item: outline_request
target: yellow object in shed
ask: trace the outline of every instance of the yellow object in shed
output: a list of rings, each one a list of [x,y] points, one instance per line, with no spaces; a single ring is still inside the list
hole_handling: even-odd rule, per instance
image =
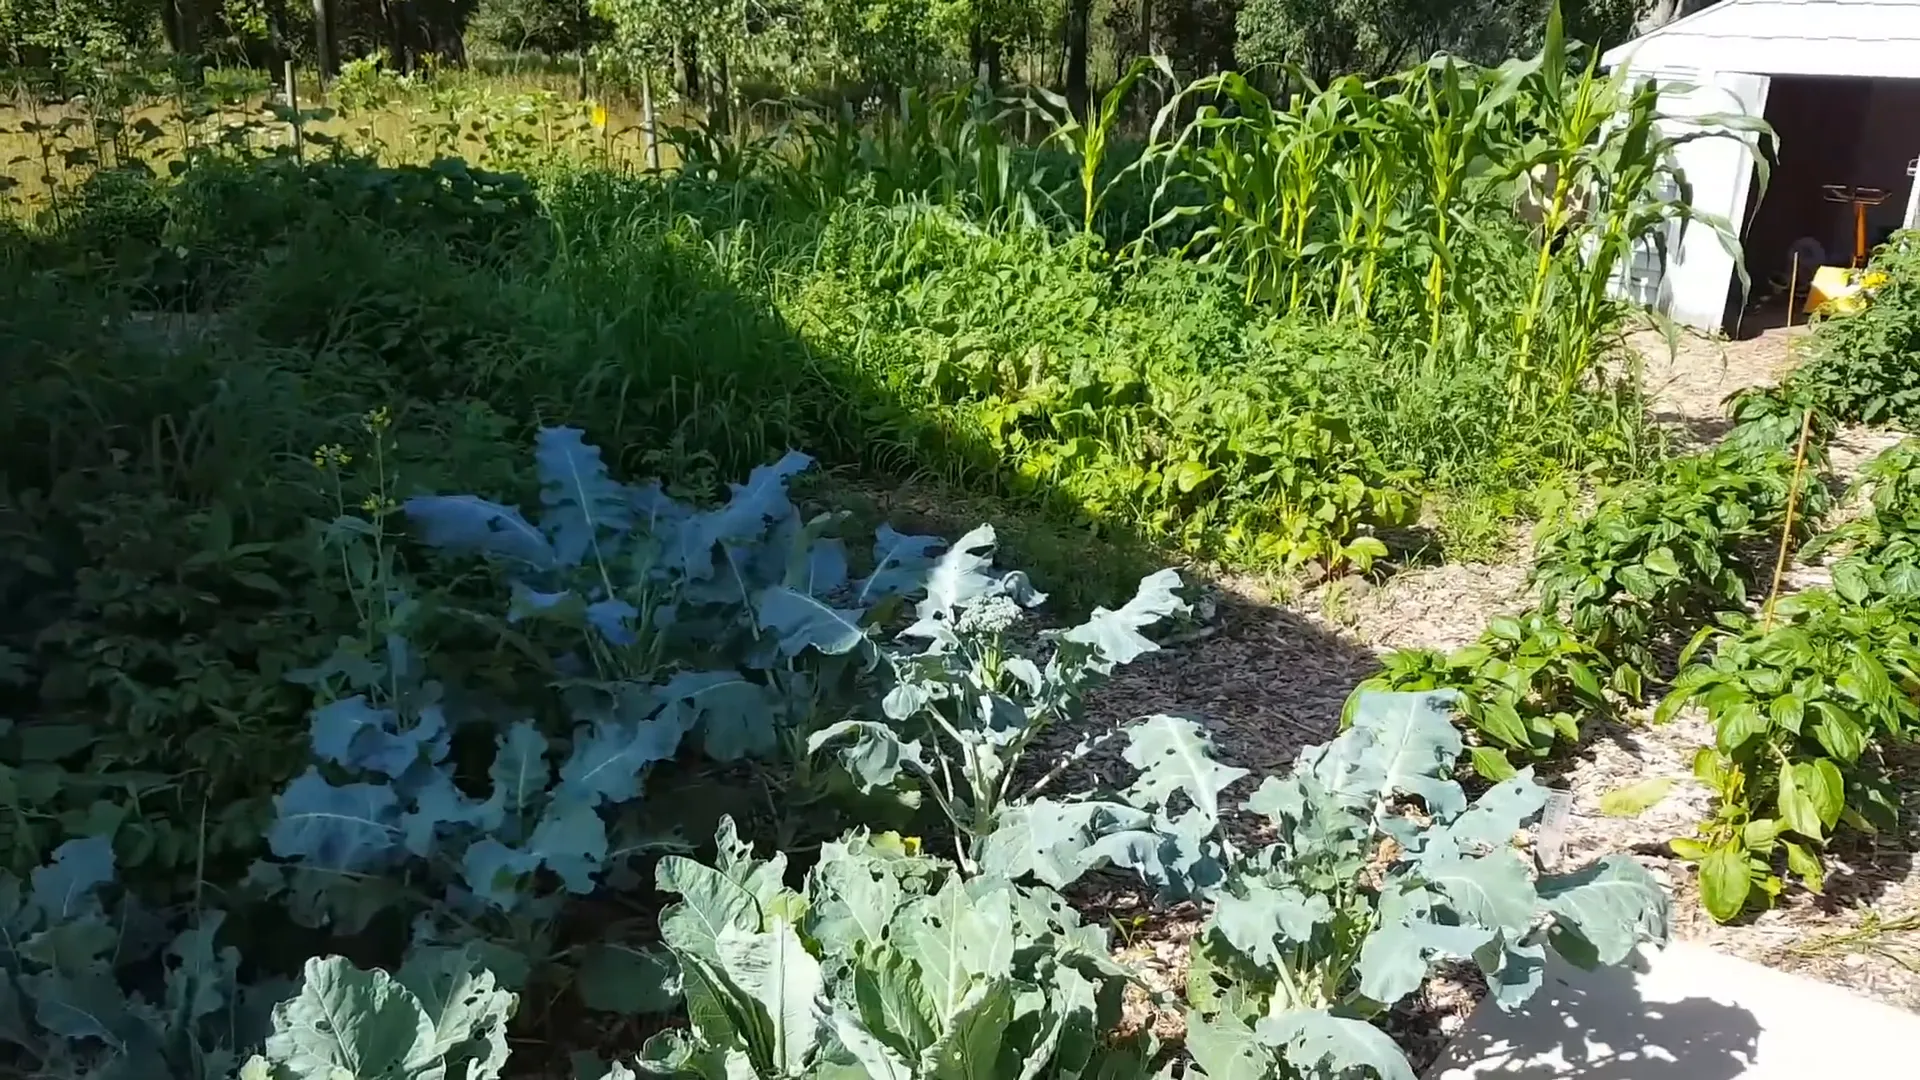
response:
[[[1816,269],[1808,291],[1803,313],[1851,314],[1865,307],[1867,299],[1866,291],[1870,286],[1864,275],[1850,268],[1835,266],[1821,266]],[[1875,274],[1871,276],[1884,278],[1883,274]]]

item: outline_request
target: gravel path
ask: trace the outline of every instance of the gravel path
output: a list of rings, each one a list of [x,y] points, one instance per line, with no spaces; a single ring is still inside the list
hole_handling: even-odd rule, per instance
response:
[[[1205,721],[1225,761],[1251,768],[1258,777],[1285,769],[1300,747],[1332,736],[1342,704],[1353,686],[1377,667],[1379,653],[1404,646],[1455,647],[1474,639],[1493,615],[1525,607],[1526,530],[1517,530],[1509,551],[1498,564],[1452,564],[1407,571],[1373,587],[1337,584],[1278,603],[1253,582],[1231,576],[1215,579],[1220,614],[1209,637],[1175,646],[1124,671],[1088,703],[1094,721],[1104,724],[1155,712],[1180,712]],[[1711,738],[1702,716],[1686,715],[1657,728],[1642,714],[1592,732],[1584,747],[1542,779],[1573,796],[1564,858],[1578,864],[1612,851],[1630,851],[1675,891],[1675,936],[1838,984],[1902,1007],[1920,1010],[1920,874],[1912,855],[1920,846],[1920,791],[1910,791],[1906,831],[1835,850],[1825,897],[1790,889],[1773,910],[1731,926],[1715,926],[1700,909],[1692,867],[1667,855],[1665,841],[1688,833],[1709,807],[1709,794],[1690,777],[1693,752]],[[1708,445],[1726,430],[1722,400],[1737,388],[1771,383],[1790,367],[1804,327],[1730,343],[1689,336],[1672,343],[1649,331],[1633,335],[1654,400],[1653,415],[1683,447]],[[1080,899],[1113,912],[1116,925],[1131,927],[1122,953],[1146,971],[1150,982],[1170,989],[1184,980],[1186,946],[1197,921],[1191,911],[1148,916],[1141,898],[1119,885]],[[1423,1066],[1476,1002],[1480,988],[1466,977],[1439,980],[1388,1024]],[[1674,785],[1664,800],[1633,819],[1612,818],[1599,811],[1604,794],[1649,777],[1669,777]],[[1833,470],[1842,482],[1898,435],[1862,429],[1841,431],[1833,447]],[[1797,571],[1791,584],[1803,586],[1824,576],[1817,568]],[[1154,1016],[1156,1027],[1178,1028],[1172,1017]]]

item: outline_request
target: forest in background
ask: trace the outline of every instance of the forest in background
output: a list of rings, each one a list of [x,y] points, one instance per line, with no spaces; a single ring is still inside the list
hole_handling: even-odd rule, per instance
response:
[[[663,103],[713,103],[724,96],[889,96],[902,87],[963,83],[975,77],[1053,87],[1081,109],[1095,90],[1116,83],[1134,55],[1165,55],[1183,80],[1236,69],[1292,64],[1320,83],[1337,74],[1384,75],[1440,52],[1483,63],[1535,51],[1546,19],[1547,0],[732,0],[667,3],[660,0],[0,0],[0,62],[20,79],[84,85],[90,73],[167,53],[199,63],[278,70],[287,59],[332,76],[343,62],[371,57],[403,75],[423,68],[511,58],[567,71],[607,93],[647,87]],[[1569,36],[1604,47],[1628,38],[1636,25],[1672,16],[1676,5],[1645,0],[1579,0],[1562,6]]]

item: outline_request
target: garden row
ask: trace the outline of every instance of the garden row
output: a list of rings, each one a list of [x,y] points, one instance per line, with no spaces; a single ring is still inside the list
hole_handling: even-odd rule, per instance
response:
[[[1903,441],[1867,465],[1853,494],[1870,496],[1863,515],[1820,533],[1832,499],[1821,472],[1835,422],[1915,418],[1906,401],[1920,344],[1920,283],[1909,233],[1880,250],[1873,272],[1888,275],[1865,312],[1824,322],[1812,338],[1810,359],[1777,389],[1743,391],[1729,400],[1734,425],[1716,449],[1667,461],[1655,474],[1601,493],[1593,511],[1545,531],[1531,568],[1539,609],[1523,617],[1496,619],[1479,642],[1448,654],[1423,649],[1397,652],[1365,687],[1400,690],[1459,688],[1473,736],[1471,762],[1489,780],[1513,775],[1512,756],[1536,760],[1579,740],[1581,720],[1645,701],[1652,687],[1668,684],[1653,718],[1663,723],[1691,704],[1704,708],[1716,740],[1693,761],[1695,775],[1718,799],[1715,815],[1693,836],[1673,839],[1673,852],[1700,865],[1702,904],[1722,922],[1779,895],[1783,868],[1813,893],[1823,887],[1822,850],[1841,827],[1873,832],[1893,828],[1900,801],[1883,751],[1913,738],[1920,715],[1920,468],[1920,442]],[[1780,596],[1781,572],[1795,552],[1803,560],[1834,552],[1830,584]]]
[[[1187,611],[1172,570],[1149,575],[1126,605],[1038,638],[1022,625],[1043,598],[1024,574],[996,568],[990,527],[948,543],[883,527],[856,550],[834,514],[805,516],[786,491],[810,459],[789,452],[707,510],[671,499],[658,484],[620,484],[576,428],[543,428],[536,441],[537,513],[466,493],[387,499],[380,461],[396,447],[388,416],[368,414],[364,450],[325,447],[315,463],[326,473],[373,470],[374,496],[343,509],[323,530],[360,617],[324,663],[290,677],[315,690],[308,769],[275,797],[265,860],[173,913],[183,931],[113,887],[115,843],[103,837],[66,841],[26,885],[7,877],[5,992],[29,1006],[7,1032],[41,1072],[128,1076],[161,1058],[179,1075],[222,1076],[254,1046],[244,1077],[497,1077],[507,1065],[506,1022],[521,1001],[688,1018],[657,1033],[629,1065],[575,1055],[581,1075],[724,1077],[1246,1077],[1361,1074],[1412,1080],[1406,1058],[1370,1020],[1419,988],[1433,962],[1472,959],[1508,1006],[1539,988],[1547,948],[1577,964],[1615,963],[1666,932],[1665,893],[1630,859],[1614,857],[1565,875],[1535,878],[1510,838],[1540,813],[1547,793],[1521,774],[1472,801],[1449,775],[1463,748],[1446,693],[1364,694],[1348,731],[1258,787],[1242,806],[1272,822],[1276,843],[1251,851],[1223,826],[1223,793],[1248,771],[1217,762],[1198,723],[1159,715],[1095,737],[1057,762],[1028,760],[1040,734],[1077,717],[1085,689],[1156,646],[1144,632]],[[1187,1063],[1177,1065],[1147,1027],[1116,1035],[1122,991],[1138,981],[1056,890],[1106,866],[1137,873],[1164,901],[1194,901],[1209,913],[1185,998]],[[228,919],[247,928],[247,971],[276,971],[275,936],[386,963],[394,976],[334,959],[308,961],[301,985],[237,979],[241,954],[214,937]],[[1066,767],[1102,739],[1123,739],[1135,780],[1117,791],[1051,792]],[[627,915],[615,902],[648,869],[673,906]],[[690,858],[701,806],[719,809],[712,859]],[[931,812],[927,839],[880,829]],[[775,839],[781,854],[759,859],[747,835]]]

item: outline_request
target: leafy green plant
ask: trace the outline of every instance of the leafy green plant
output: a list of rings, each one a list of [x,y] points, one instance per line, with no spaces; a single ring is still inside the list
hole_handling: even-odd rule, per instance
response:
[[[169,939],[141,932],[141,920],[155,917],[130,900],[109,901],[117,886],[112,848],[105,838],[70,840],[55,850],[52,861],[33,870],[29,883],[0,870],[0,1021],[0,1040],[25,1053],[30,1075],[117,1080],[156,1074],[217,1080],[232,1076],[239,1051],[266,1034],[266,1010],[281,987],[272,980],[243,988],[237,981],[240,958],[235,948],[215,946],[224,919],[220,912],[202,912],[192,926]]]
[[[1476,643],[1447,653],[1423,649],[1399,650],[1384,657],[1385,671],[1362,682],[1348,699],[1344,717],[1348,723],[1368,694],[1378,691],[1414,692],[1447,689],[1458,691],[1456,715],[1464,721],[1474,739],[1466,749],[1474,770],[1487,780],[1502,781],[1516,774],[1508,755],[1514,752],[1535,759],[1547,756],[1559,742],[1578,743],[1582,718],[1607,714],[1610,708],[1600,683],[1607,669],[1606,659],[1556,619],[1538,612],[1494,619]]]
[[[1360,697],[1350,727],[1331,743],[1306,749],[1288,776],[1267,778],[1245,806],[1269,820],[1279,841],[1259,851],[1243,852],[1217,831],[1220,792],[1246,773],[1214,763],[1210,747],[1190,723],[1157,717],[1136,730],[1129,758],[1143,773],[1119,798],[1037,802],[1010,826],[1008,870],[1058,882],[1107,863],[1136,867],[1157,884],[1173,882],[1212,905],[1188,977],[1189,1051],[1207,1076],[1279,1077],[1355,1071],[1391,1080],[1411,1080],[1412,1069],[1392,1039],[1368,1021],[1422,985],[1433,963],[1471,959],[1485,971],[1497,1001],[1509,1009],[1540,988],[1547,947],[1579,966],[1621,963],[1640,942],[1666,939],[1668,900],[1649,874],[1629,858],[1615,856],[1571,873],[1534,877],[1513,844],[1515,833],[1538,815],[1547,795],[1523,770],[1470,803],[1451,773],[1465,746],[1452,722],[1453,692],[1368,692]]]
[[[1307,749],[1289,776],[1268,778],[1246,804],[1271,822],[1280,841],[1233,864],[1197,945],[1189,986],[1189,1051],[1208,1076],[1276,1077],[1325,1072],[1410,1080],[1414,1072],[1389,1037],[1366,1021],[1421,987],[1432,965],[1443,959],[1471,960],[1482,969],[1497,1005],[1512,1009],[1541,987],[1546,949],[1581,967],[1623,963],[1640,942],[1666,940],[1668,901],[1658,884],[1633,860],[1618,855],[1569,873],[1535,877],[1513,846],[1514,833],[1537,816],[1547,796],[1526,771],[1501,782],[1471,804],[1448,774],[1463,745],[1449,719],[1447,694],[1377,693],[1363,698],[1350,728],[1330,744]],[[1407,814],[1408,799],[1418,799],[1422,814]]]
[[[1724,455],[1751,462],[1760,469],[1774,468],[1778,454],[1794,455],[1804,430],[1806,434],[1806,463],[1809,470],[1824,467],[1828,460],[1828,446],[1836,428],[1834,418],[1820,402],[1802,386],[1791,382],[1783,386],[1746,388],[1730,394],[1724,401],[1731,425],[1717,448]],[[1803,496],[1818,499],[1821,494],[1803,490]]]
[[[1696,837],[1674,840],[1674,851],[1699,864],[1703,905],[1716,920],[1733,919],[1751,904],[1769,902],[1783,887],[1774,863],[1783,856],[1788,870],[1813,892],[1822,890],[1824,874],[1820,851],[1841,823],[1869,832],[1892,827],[1897,805],[1880,751],[1888,743],[1910,738],[1920,717],[1920,624],[1909,607],[1899,603],[1854,605],[1825,590],[1811,590],[1783,598],[1775,609],[1778,625],[1748,621],[1730,631],[1707,628],[1694,641],[1695,648],[1717,633],[1720,637],[1710,661],[1686,667],[1657,711],[1656,720],[1668,720],[1689,703],[1702,705],[1715,730],[1715,744],[1698,752],[1694,774],[1716,794],[1720,806]]]
[[[469,954],[456,950],[430,954],[390,975],[382,970],[362,970],[340,956],[309,959],[297,995],[273,1007],[272,1028],[261,1053],[251,1057],[239,1072],[238,1080],[332,1080],[342,1077],[417,1080],[498,1080],[510,1054],[505,1029],[517,1006],[517,996],[496,987],[493,977]]]
[[[856,830],[824,847],[801,892],[785,887],[785,856],[758,862],[726,825],[715,867],[675,856],[661,862],[658,886],[682,898],[661,915],[661,934],[682,969],[692,1028],[651,1038],[635,1064],[640,1073],[716,1080],[721,1077],[791,1078],[860,1075],[908,1080],[919,1077],[1143,1077],[1154,1048],[1149,1033],[1122,1040],[1110,1037],[1129,975],[1109,958],[1105,932],[1085,924],[1055,891],[996,878],[963,876],[953,864],[919,854],[897,836]]]
[[[1613,687],[1637,699],[1645,678],[1654,672],[1652,645],[1661,634],[1674,632],[1716,612],[1743,610],[1758,572],[1741,547],[1763,538],[1782,522],[1791,480],[1791,459],[1774,450],[1767,459],[1774,467],[1755,471],[1744,451],[1694,455],[1671,460],[1657,476],[1604,493],[1594,512],[1551,530],[1540,542],[1530,576],[1539,589],[1542,613],[1568,612],[1571,628],[1608,659]]]
[[[1793,379],[1840,418],[1870,423],[1892,422],[1911,427],[1920,417],[1920,379],[1909,360],[1920,345],[1920,247],[1913,232],[1899,232],[1874,252],[1865,274],[1883,276],[1863,311],[1823,320],[1816,329],[1807,361],[1794,374]]]
[[[810,751],[833,746],[841,762],[864,788],[887,787],[909,772],[954,826],[961,868],[976,873],[987,838],[1001,828],[1004,808],[1042,793],[1066,766],[1093,747],[1090,742],[1021,792],[1013,786],[1028,748],[1055,724],[1080,716],[1082,694],[1114,669],[1158,648],[1142,631],[1189,608],[1177,594],[1178,574],[1166,569],[1143,580],[1134,598],[1116,612],[1099,607],[1084,624],[1047,634],[1055,650],[1043,663],[1022,653],[1017,633],[1023,610],[1044,600],[1021,574],[991,571],[992,528],[983,525],[958,541],[936,560],[926,576],[926,595],[901,637],[916,644],[888,652],[892,682],[881,705],[888,724],[862,719],[841,720],[811,737]]]
[[[301,677],[329,699],[312,713],[313,766],[278,795],[267,845],[280,861],[255,867],[253,884],[286,895],[295,918],[352,932],[395,903],[426,918],[414,938],[505,943],[518,962],[490,953],[489,963],[509,982],[551,959],[562,897],[592,893],[601,875],[642,853],[678,849],[670,815],[648,814],[643,793],[647,771],[695,742],[710,761],[754,770],[759,758],[780,766],[762,771],[769,814],[789,844],[810,804],[827,792],[807,784],[812,735],[876,690],[866,679],[880,657],[864,622],[883,604],[920,590],[936,540],[879,529],[871,575],[851,580],[844,544],[824,534],[834,515],[804,521],[784,485],[811,460],[796,452],[758,470],[720,507],[701,511],[669,498],[660,487],[619,484],[577,428],[547,428],[538,436],[534,458],[544,510],[531,521],[516,508],[470,495],[416,496],[400,506],[381,491],[369,497],[370,517],[345,512],[328,527],[361,603],[362,634],[342,638],[332,658]],[[383,518],[403,512],[425,545],[457,561],[479,556],[506,578],[507,610],[437,601],[433,610],[488,633],[517,659],[524,677],[450,687],[433,678],[427,606],[411,593]],[[474,747],[465,773],[456,741]]]
[[[1867,512],[1815,537],[1800,549],[1801,558],[1813,560],[1833,548],[1844,552],[1829,568],[1834,591],[1851,602],[1864,603],[1878,597],[1920,600],[1920,443],[1909,438],[1882,452],[1864,467],[1848,496],[1850,502],[1864,492],[1869,494]]]

